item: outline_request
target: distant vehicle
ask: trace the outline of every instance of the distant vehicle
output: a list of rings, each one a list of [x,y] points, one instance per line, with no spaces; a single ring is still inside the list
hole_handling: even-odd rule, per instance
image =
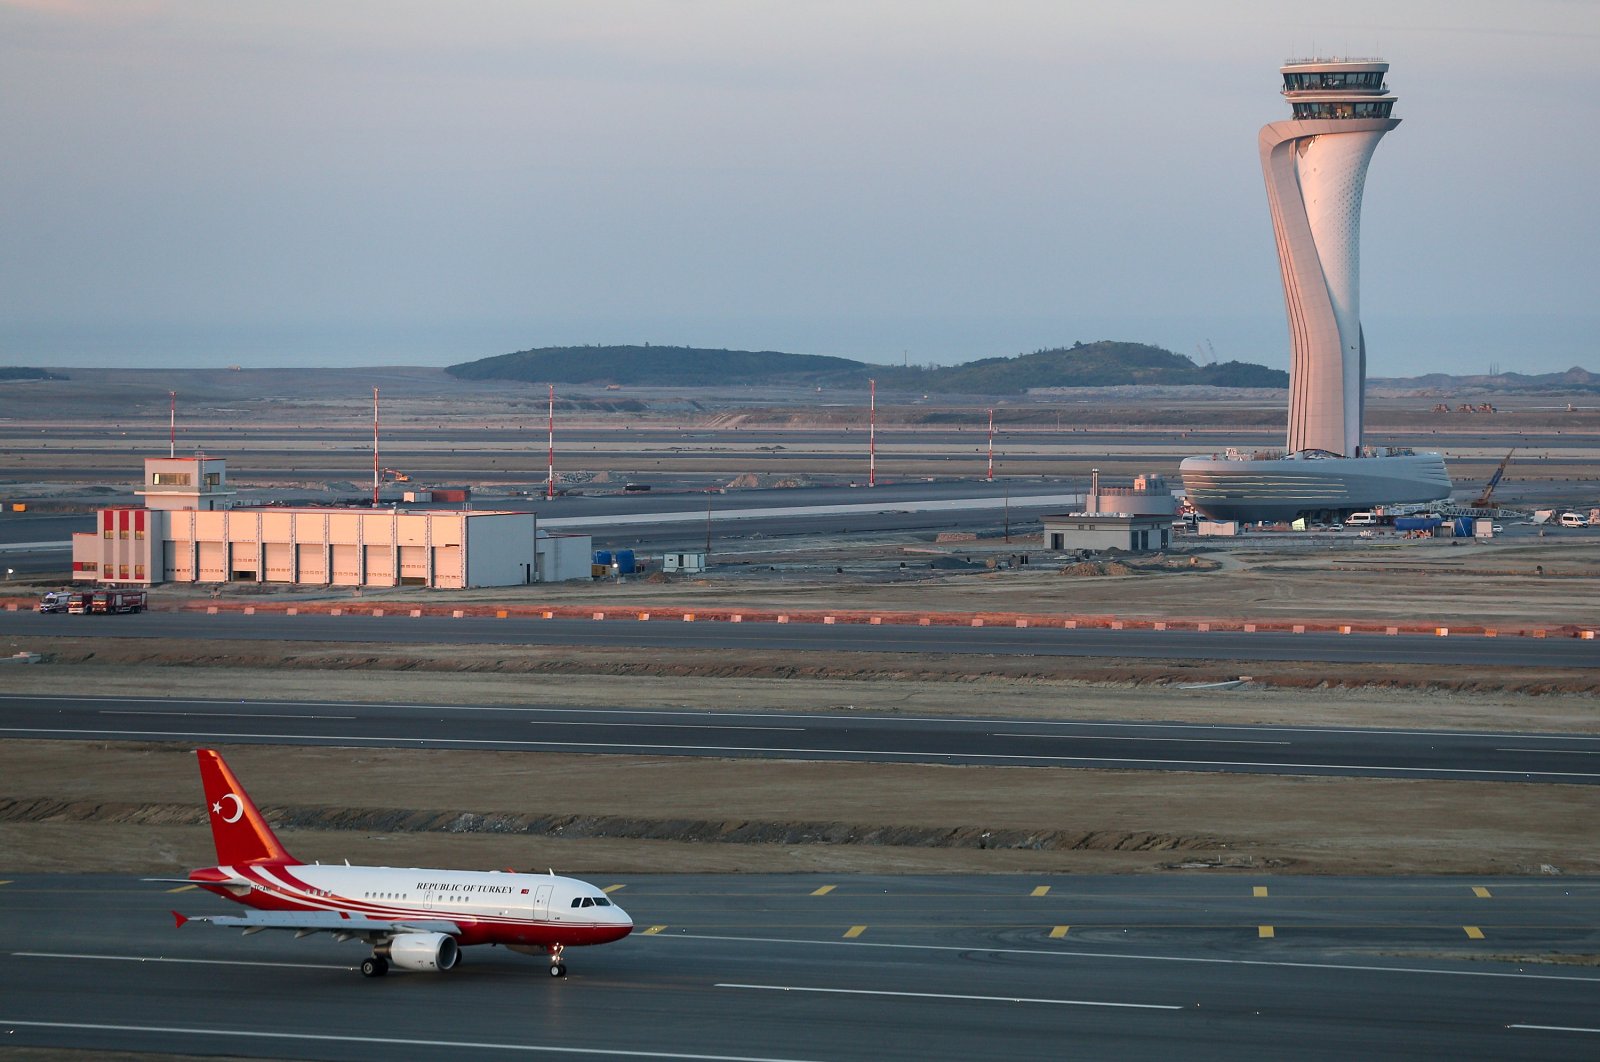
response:
[[[1579,528],[1588,526],[1587,519],[1576,513],[1568,512],[1562,514],[1559,519],[1559,525],[1563,527],[1574,528]]]
[[[1352,513],[1344,522],[1346,526],[1362,526],[1369,527],[1376,526],[1378,522],[1375,514],[1369,511]]]
[[[70,594],[68,607],[67,611],[71,614],[87,614],[93,611],[94,602],[96,596],[94,592],[75,592]]]
[[[1336,523],[1329,525],[1328,530],[1334,532],[1341,532],[1345,529],[1345,525],[1341,523]]]
[[[43,595],[37,607],[37,611],[41,613],[68,613],[72,592],[62,591],[58,592],[52,591]]]
[[[1504,527],[1500,524],[1496,523],[1492,525],[1492,532],[1495,534],[1500,534],[1504,532]]]
[[[95,592],[90,610],[95,613],[138,613],[144,611],[147,606],[147,591],[112,590]]]

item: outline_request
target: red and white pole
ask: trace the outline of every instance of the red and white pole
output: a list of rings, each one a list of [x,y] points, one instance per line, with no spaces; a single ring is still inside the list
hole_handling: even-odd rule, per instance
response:
[[[991,407],[988,411],[988,453],[986,482],[992,482],[994,475],[994,455],[993,451],[994,431],[994,412]]]
[[[875,379],[869,379],[869,488],[875,486]]]
[[[549,388],[548,454],[547,459],[547,490],[546,495],[547,501],[553,500],[554,492],[554,446],[553,442],[554,424],[554,386],[550,383]]]
[[[175,405],[176,391],[169,391],[169,458],[175,458]]]
[[[373,387],[373,471],[372,504],[375,508],[379,504],[380,482],[379,451],[379,388]]]

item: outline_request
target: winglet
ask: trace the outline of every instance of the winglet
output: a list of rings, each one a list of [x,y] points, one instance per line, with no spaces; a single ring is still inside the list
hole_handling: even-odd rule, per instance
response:
[[[251,799],[220,754],[211,749],[198,749],[197,754],[209,821],[211,825],[219,866],[236,866],[258,862],[296,863],[276,837]]]
[[[171,911],[171,913],[175,920],[175,928],[181,928],[189,919],[185,916],[175,910]]]

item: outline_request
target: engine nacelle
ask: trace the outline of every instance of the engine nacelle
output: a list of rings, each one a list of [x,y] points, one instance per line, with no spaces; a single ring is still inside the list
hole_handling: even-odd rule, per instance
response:
[[[451,970],[459,959],[459,946],[451,935],[435,933],[406,933],[396,936],[386,948],[387,957],[394,965],[407,970],[430,972]]]

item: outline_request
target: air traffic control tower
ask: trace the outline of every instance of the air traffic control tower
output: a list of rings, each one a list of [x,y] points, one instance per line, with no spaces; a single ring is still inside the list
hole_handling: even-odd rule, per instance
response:
[[[1305,515],[1333,515],[1387,503],[1422,502],[1448,497],[1452,486],[1439,455],[1362,447],[1366,349],[1359,315],[1359,243],[1362,196],[1369,161],[1380,139],[1399,124],[1385,80],[1388,63],[1371,59],[1291,60],[1281,68],[1284,94],[1292,109],[1292,119],[1268,124],[1259,133],[1259,148],[1285,295],[1291,353],[1288,433],[1285,455],[1238,455],[1185,459],[1180,469],[1190,502],[1217,519],[1282,519]]]

